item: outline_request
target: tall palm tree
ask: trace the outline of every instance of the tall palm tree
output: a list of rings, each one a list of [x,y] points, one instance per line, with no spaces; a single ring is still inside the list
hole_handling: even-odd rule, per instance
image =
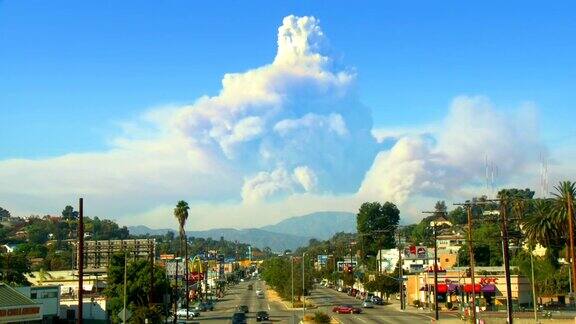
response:
[[[565,228],[564,224],[560,222],[553,210],[553,206],[550,200],[542,199],[534,199],[528,211],[521,220],[522,229],[530,246],[534,246],[538,243],[544,247],[551,248],[553,249],[558,247],[558,239],[563,237]]]
[[[576,267],[574,233],[574,199],[576,195],[576,184],[570,181],[563,181],[553,188],[557,191],[553,194],[555,203],[554,209],[558,218],[568,225],[567,229],[569,240],[569,246],[570,260],[572,268],[572,283],[574,286],[574,290],[576,290]]]
[[[186,201],[180,200],[177,204],[174,210],[174,215],[178,221],[179,225],[180,245],[180,254],[182,257],[184,250],[183,252],[183,248],[185,243],[185,224],[187,220],[188,216],[189,205]]]

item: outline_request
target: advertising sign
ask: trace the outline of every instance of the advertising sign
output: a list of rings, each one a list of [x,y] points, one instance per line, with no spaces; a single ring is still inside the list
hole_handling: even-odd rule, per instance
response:
[[[413,245],[406,247],[404,250],[404,258],[409,259],[426,259],[428,258],[427,254],[427,250],[426,246],[418,246]]]
[[[338,273],[339,272],[353,272],[357,265],[357,262],[355,261],[345,261],[347,262],[342,261],[338,261],[337,264]]]
[[[328,255],[319,255],[317,256],[318,264],[321,266],[326,266],[328,262]]]

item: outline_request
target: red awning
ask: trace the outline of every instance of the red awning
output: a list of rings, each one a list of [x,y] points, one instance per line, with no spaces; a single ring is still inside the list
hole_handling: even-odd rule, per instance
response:
[[[446,284],[438,284],[437,287],[437,294],[443,294],[447,293],[448,289],[448,285]]]
[[[464,292],[467,293],[472,293],[472,284],[465,284],[464,287]],[[474,288],[475,293],[480,293],[482,288],[480,284],[476,284],[475,283]]]

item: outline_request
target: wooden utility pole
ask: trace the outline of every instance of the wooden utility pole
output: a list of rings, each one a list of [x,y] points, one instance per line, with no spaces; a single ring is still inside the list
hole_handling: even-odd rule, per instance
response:
[[[467,214],[468,238],[468,247],[470,267],[471,285],[471,296],[472,302],[471,311],[472,319],[473,323],[476,323],[476,303],[475,280],[475,264],[473,247],[472,230],[473,230],[472,223],[472,209],[476,204],[473,202],[464,202],[466,203],[455,204],[453,205],[463,206],[466,208]]]
[[[83,323],[83,275],[84,261],[83,257],[84,249],[84,234],[83,211],[83,198],[79,198],[79,209],[78,230],[77,228],[78,236],[78,280],[79,284],[78,293],[78,323],[81,324]]]
[[[570,265],[572,269],[572,279],[573,291],[576,291],[576,260],[575,256],[574,227],[574,207],[573,202],[574,198],[568,193],[567,206],[568,229],[570,244]]]
[[[433,230],[434,242],[434,295],[435,317],[436,322],[439,320],[438,297],[437,287],[438,283],[438,270],[437,239],[437,218],[431,222]],[[445,214],[445,211],[423,211],[423,213],[428,214],[432,214],[436,215],[440,213]]]
[[[511,289],[510,266],[509,246],[508,237],[508,230],[507,207],[507,202],[505,198],[500,201],[500,206],[501,228],[502,232],[503,252],[504,265],[506,282],[507,298],[507,320],[508,324],[512,324],[513,322],[512,294]]]
[[[401,309],[404,310],[404,294],[403,287],[404,289],[403,276],[403,269],[402,256],[402,252],[400,236],[400,232],[398,229],[398,241],[399,261],[399,288]]]

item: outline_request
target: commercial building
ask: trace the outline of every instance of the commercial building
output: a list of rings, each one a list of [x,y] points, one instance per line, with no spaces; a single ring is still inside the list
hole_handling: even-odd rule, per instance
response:
[[[108,267],[112,256],[117,253],[127,253],[130,258],[139,259],[155,256],[155,239],[128,239],[126,240],[106,240],[84,241],[84,247],[83,254],[84,268],[85,272],[97,272],[102,273],[107,272]],[[76,269],[78,269],[78,262],[76,262]]]
[[[60,310],[60,286],[56,285],[50,285],[46,286],[26,286],[14,288],[28,298],[42,305],[42,309],[41,313],[42,317],[42,323],[45,324],[57,323],[58,321]]]
[[[31,299],[15,289],[3,283],[0,283],[0,323],[28,323],[32,324],[37,323],[42,323],[42,304]]]
[[[467,268],[462,267],[449,270],[442,270],[438,271],[438,283],[437,288],[439,305],[444,308],[446,302],[451,302],[454,304],[461,302],[465,303],[469,301],[473,288],[479,300],[479,305],[481,310],[495,310],[506,304],[506,282],[503,267],[480,267],[476,268],[475,280],[474,285],[467,273]],[[412,304],[419,303],[425,305],[433,303],[434,297],[434,272],[432,267],[427,271],[417,274],[407,275],[406,290],[407,302]],[[511,275],[512,300],[514,304],[526,305],[532,302],[531,286],[529,280],[523,276],[515,275]]]

